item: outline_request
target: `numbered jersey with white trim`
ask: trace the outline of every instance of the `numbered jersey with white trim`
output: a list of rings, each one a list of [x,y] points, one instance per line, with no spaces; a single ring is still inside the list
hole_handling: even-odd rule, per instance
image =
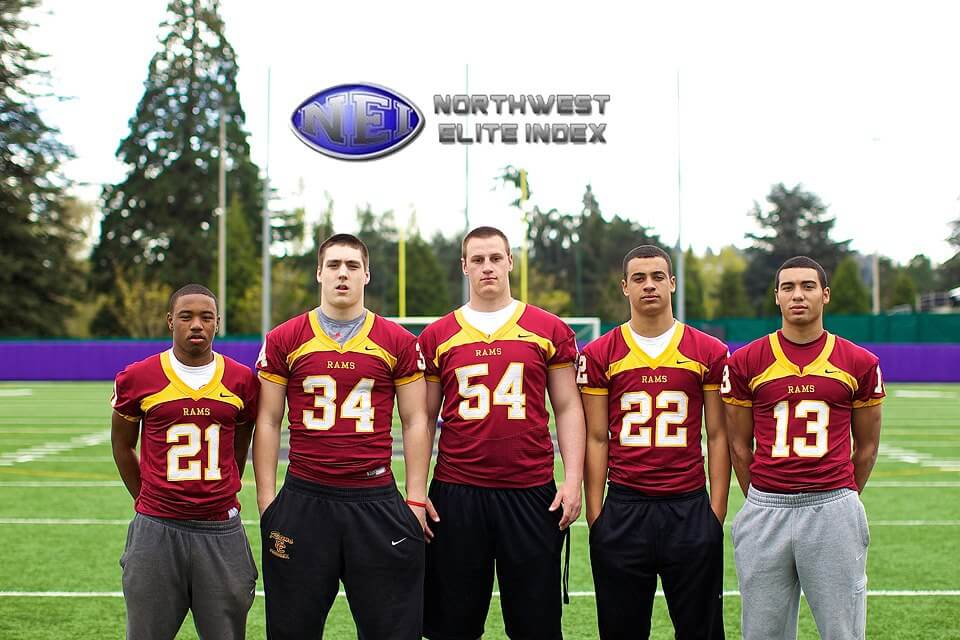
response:
[[[704,391],[715,391],[719,389],[727,354],[727,347],[716,338],[678,322],[672,341],[658,357],[652,358],[637,345],[629,326],[626,322],[585,347],[578,364],[578,383],[582,393],[607,397],[609,428],[608,466],[610,481],[633,488],[647,495],[670,495],[689,492],[704,487],[705,477],[701,440]]]
[[[553,451],[545,402],[548,369],[573,366],[577,355],[575,334],[561,319],[539,308],[519,303],[513,316],[494,334],[486,334],[470,325],[458,309],[427,327],[418,338],[425,359],[427,380],[441,384],[443,392],[442,419],[438,457],[433,476],[441,481],[484,487],[517,488],[538,486],[552,481],[554,476]]]
[[[391,461],[393,440],[391,431],[396,387],[423,378],[423,367],[414,336],[404,328],[369,311],[359,332],[342,346],[326,335],[319,323],[316,309],[288,320],[268,333],[257,364],[260,378],[286,386],[290,436],[289,472],[308,481],[336,487],[380,486],[392,483]]]
[[[851,458],[851,416],[854,409],[879,404],[885,396],[878,358],[867,350],[837,336],[825,332],[823,337],[810,345],[794,345],[777,332],[754,341],[738,350],[730,358],[721,391],[724,402],[752,408],[755,445],[754,458],[750,468],[752,484],[762,489],[787,492],[823,491],[844,488],[856,489]]]
[[[140,428],[140,453],[141,491],[135,502],[135,510],[142,514],[174,519],[211,520],[227,519],[229,510],[240,507],[236,495],[242,487],[234,456],[234,436],[237,423],[253,422],[256,416],[259,381],[249,368],[215,352],[215,372],[210,381],[199,389],[192,389],[177,376],[171,364],[169,352],[164,352],[130,365],[117,375],[111,403],[115,411],[131,422],[130,429]]]

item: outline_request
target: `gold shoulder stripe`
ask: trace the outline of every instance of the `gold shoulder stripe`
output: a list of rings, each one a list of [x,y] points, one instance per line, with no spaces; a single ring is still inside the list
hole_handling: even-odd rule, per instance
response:
[[[284,386],[288,385],[288,380],[281,376],[271,373],[263,371],[258,371],[259,377],[265,380]]]
[[[701,388],[705,391],[715,391],[719,390],[720,386],[719,384],[704,384]]]
[[[131,416],[119,412],[115,410],[114,412],[121,417],[126,420],[133,423],[140,423],[140,417]]]
[[[191,399],[191,395],[182,392],[175,384],[171,382],[160,391],[154,394],[147,396],[141,400],[140,405],[141,411],[145,414],[151,409],[159,404],[187,399]]]
[[[870,407],[882,404],[884,398],[877,398],[864,401],[854,401],[852,404],[852,408],[855,409]]]
[[[725,403],[737,406],[746,407],[752,407],[753,405],[752,401],[748,400],[741,400],[727,396],[722,396],[722,399]]]
[[[581,387],[579,391],[583,394],[598,396],[605,396],[609,395],[609,391],[603,388]]]
[[[369,337],[365,337],[363,341],[351,346],[350,352],[379,358],[385,362],[391,371],[396,367],[397,362],[397,358],[383,347],[373,341]]]
[[[574,366],[572,362],[563,362],[561,363],[557,363],[548,365],[548,369],[553,370],[557,369],[561,369]]]
[[[398,378],[394,380],[394,386],[402,386],[416,381],[424,377],[424,375],[422,372],[418,372],[409,376]]]
[[[434,383],[441,383],[441,378],[438,376],[429,375],[425,375],[425,379],[429,382]]]
[[[467,331],[462,329],[456,333],[437,347],[433,362],[435,366],[439,367],[439,360],[441,356],[455,347],[473,343],[479,341],[474,337],[470,336]]]

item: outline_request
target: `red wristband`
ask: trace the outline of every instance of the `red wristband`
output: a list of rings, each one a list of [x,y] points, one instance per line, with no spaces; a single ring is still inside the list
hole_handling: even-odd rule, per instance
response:
[[[424,502],[420,502],[409,499],[406,499],[406,504],[410,506],[418,507],[422,508],[426,508],[426,503]]]

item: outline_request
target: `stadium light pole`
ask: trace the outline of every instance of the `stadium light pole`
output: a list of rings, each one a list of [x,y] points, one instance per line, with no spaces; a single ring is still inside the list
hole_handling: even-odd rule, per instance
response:
[[[398,257],[398,314],[400,318],[406,317],[406,254],[405,239],[406,233],[405,226],[402,222],[399,226]]]
[[[269,205],[270,193],[270,175],[269,171],[270,153],[270,137],[271,69],[268,65],[267,74],[267,104],[266,151],[262,222],[262,271],[261,276],[262,280],[261,321],[261,334],[264,338],[271,327],[271,267],[270,260],[271,226]]]
[[[225,203],[225,165],[226,144],[225,139],[225,110],[221,104],[220,112],[219,135],[218,207],[217,213],[219,217],[218,228],[218,292],[221,318],[218,335],[223,338],[226,334],[227,324],[226,257],[227,245],[226,237],[227,229],[227,213]]]
[[[681,167],[680,120],[680,73],[677,69],[676,78],[676,85],[677,97],[676,101],[677,115],[677,182],[678,186],[677,203],[677,222],[678,226],[676,248],[677,281],[676,310],[677,319],[681,322],[685,322],[685,256],[682,245],[682,190]]]
[[[528,301],[528,221],[526,209],[526,205],[528,198],[527,173],[525,169],[519,169],[521,195],[520,198],[520,203],[522,226],[521,253],[520,278],[520,289],[521,301],[525,303]]]
[[[464,207],[464,237],[470,231],[469,212],[469,151],[470,145],[464,145],[465,189],[464,194],[465,198]],[[462,303],[466,305],[469,300],[469,284],[465,273],[462,278]],[[469,95],[469,63],[465,64],[465,95]],[[465,129],[469,124],[469,113],[465,120]]]

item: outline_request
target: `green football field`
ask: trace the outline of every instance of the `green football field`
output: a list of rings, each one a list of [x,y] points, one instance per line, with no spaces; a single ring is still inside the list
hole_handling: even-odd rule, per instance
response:
[[[0,639],[98,639],[123,637],[124,611],[118,563],[133,505],[117,476],[109,445],[109,383],[43,383],[0,383]],[[960,385],[892,385],[888,385],[880,458],[863,498],[870,522],[868,638],[925,639],[960,638]],[[566,638],[596,638],[596,620],[585,523],[582,518],[574,525],[571,567],[571,604],[564,608],[563,626]],[[740,604],[729,536],[729,523],[743,502],[738,487],[731,491],[725,568],[725,621],[728,637],[739,637]],[[260,544],[252,469],[247,467],[241,498],[247,533],[258,557]],[[327,623],[326,638],[356,638],[346,599],[340,597]],[[673,638],[663,598],[656,598],[653,638]],[[263,597],[257,598],[248,618],[249,638],[264,638]],[[504,638],[498,600],[494,598],[486,627],[485,638]],[[818,637],[808,607],[801,606],[800,638]],[[189,617],[178,638],[197,638]]]

